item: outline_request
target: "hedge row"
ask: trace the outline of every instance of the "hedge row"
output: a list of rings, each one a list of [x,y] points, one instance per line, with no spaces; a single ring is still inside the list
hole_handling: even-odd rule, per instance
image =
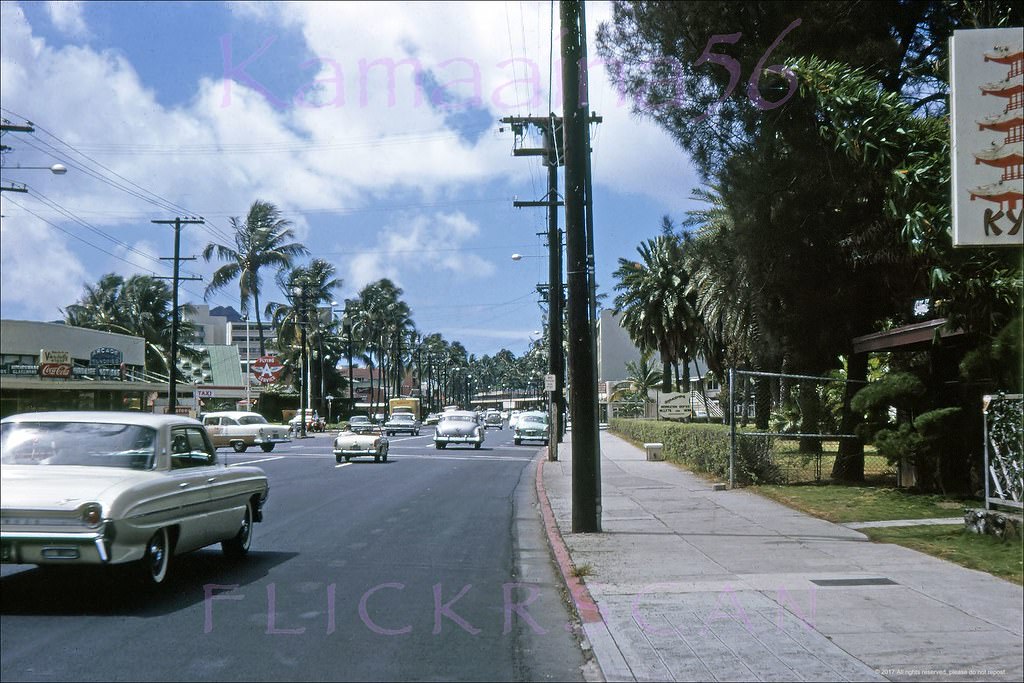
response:
[[[727,479],[729,474],[730,434],[728,425],[613,418],[609,424],[609,430],[637,444],[659,442],[663,444],[663,454],[666,459],[694,470]],[[737,440],[737,453],[734,476],[737,484],[777,483],[783,479],[772,457],[772,437],[747,437]]]

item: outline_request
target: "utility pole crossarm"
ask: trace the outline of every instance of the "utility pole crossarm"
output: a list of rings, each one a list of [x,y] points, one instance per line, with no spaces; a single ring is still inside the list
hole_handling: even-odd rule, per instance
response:
[[[177,217],[172,220],[151,220],[152,224],[169,225],[174,225],[174,244],[172,290],[172,334],[169,366],[168,409],[171,414],[175,414],[177,410],[177,354],[179,323],[178,286],[181,279],[194,280],[202,278],[181,278],[179,272],[180,260],[196,260],[192,257],[184,259],[180,256],[180,234],[182,225],[206,223],[203,218],[185,218]]]

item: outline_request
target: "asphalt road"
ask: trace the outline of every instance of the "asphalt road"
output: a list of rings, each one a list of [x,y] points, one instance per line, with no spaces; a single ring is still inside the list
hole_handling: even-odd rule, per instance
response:
[[[435,451],[429,429],[418,437],[392,436],[389,462],[376,464],[369,457],[336,466],[328,434],[295,441],[270,453],[218,451],[230,463],[258,463],[270,477],[271,493],[249,557],[233,564],[214,547],[174,559],[168,584],[156,596],[141,592],[116,572],[68,568],[58,573],[4,566],[0,583],[0,680],[252,680],[583,680],[584,660],[534,505],[534,447],[512,445],[510,429],[489,430],[484,448],[456,447]]]

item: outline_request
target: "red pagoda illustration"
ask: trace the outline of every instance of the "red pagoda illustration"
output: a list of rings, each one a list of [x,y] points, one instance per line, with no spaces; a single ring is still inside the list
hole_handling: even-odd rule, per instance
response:
[[[974,152],[975,163],[1002,169],[1002,175],[997,182],[969,189],[971,201],[979,198],[999,204],[999,209],[1015,211],[1024,198],[1024,173],[1022,169],[1022,145],[1024,141],[1024,50],[1020,44],[1014,46],[999,45],[984,53],[985,61],[1009,65],[1009,71],[1005,79],[980,85],[983,94],[1004,98],[1007,102],[1002,112],[986,116],[976,121],[980,129],[1005,134],[1002,142],[992,141],[988,147]]]

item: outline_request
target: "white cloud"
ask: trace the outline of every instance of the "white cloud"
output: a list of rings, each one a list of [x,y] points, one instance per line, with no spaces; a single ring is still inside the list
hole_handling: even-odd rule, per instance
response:
[[[461,282],[489,277],[495,273],[496,265],[471,251],[480,230],[479,226],[460,212],[403,217],[394,223],[383,228],[377,238],[377,246],[372,252],[354,255],[349,262],[345,286],[357,291],[369,283],[385,277],[391,279],[400,287],[412,277],[431,272],[439,276],[456,276]]]
[[[88,38],[90,33],[83,16],[85,3],[78,0],[51,0],[46,3],[46,10],[51,21],[56,28],[66,35],[75,38]]]
[[[77,253],[64,235],[41,220],[24,212],[10,202],[5,202],[3,209],[4,219],[0,223],[0,270],[3,274],[3,285],[0,289],[0,317],[8,317],[7,312],[16,306],[22,318],[31,319],[54,320],[62,317],[59,309],[78,300],[83,291],[83,285],[91,280]]]

